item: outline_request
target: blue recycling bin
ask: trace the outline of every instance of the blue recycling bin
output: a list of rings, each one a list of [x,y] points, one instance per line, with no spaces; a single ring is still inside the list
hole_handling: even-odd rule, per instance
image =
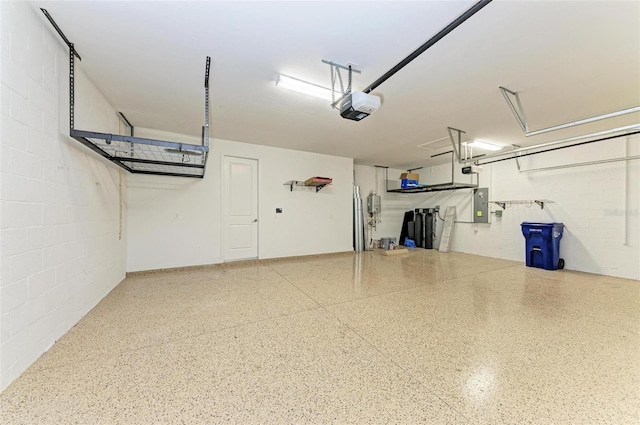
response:
[[[541,268],[548,270],[564,269],[564,260],[559,257],[560,245],[564,227],[563,223],[541,223],[523,222],[521,225],[523,234],[526,241],[526,266]]]

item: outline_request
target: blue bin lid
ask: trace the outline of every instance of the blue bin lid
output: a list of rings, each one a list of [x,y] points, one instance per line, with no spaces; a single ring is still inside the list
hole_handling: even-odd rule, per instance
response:
[[[521,225],[522,226],[548,227],[557,226],[564,226],[563,223],[545,223],[527,222],[522,222]]]

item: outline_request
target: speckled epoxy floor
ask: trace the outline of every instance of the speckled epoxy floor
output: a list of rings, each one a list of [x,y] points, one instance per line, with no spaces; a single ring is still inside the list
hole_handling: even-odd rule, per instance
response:
[[[201,424],[224,423],[251,424],[389,424],[640,424],[640,282],[568,271],[549,271],[527,268],[521,263],[457,253],[416,250],[406,257],[384,257],[374,253],[352,254],[133,275],[124,281],[18,379],[0,395],[0,424]]]

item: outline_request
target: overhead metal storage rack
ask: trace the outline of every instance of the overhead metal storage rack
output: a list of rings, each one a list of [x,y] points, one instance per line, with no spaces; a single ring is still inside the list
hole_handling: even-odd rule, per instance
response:
[[[41,10],[69,48],[69,98],[70,136],[103,157],[132,173],[201,178],[204,177],[209,148],[209,87],[210,57],[206,57],[204,85],[205,93],[205,118],[202,130],[202,145],[197,145],[181,142],[134,137],[134,127],[120,112],[121,117],[131,130],[129,136],[76,129],[74,124],[75,84],[75,58],[81,59],[74,46],[66,37],[46,9]]]
[[[148,174],[187,177],[204,177],[206,163],[208,151],[208,146],[194,145],[184,143],[102,133],[79,130],[71,130],[71,137],[99,154],[132,173]]]
[[[427,185],[419,185],[415,187],[401,188],[389,188],[388,167],[376,165],[376,167],[385,169],[385,188],[387,193],[403,193],[410,194],[430,192],[448,191],[452,191],[460,189],[477,189],[479,186],[479,178],[476,173],[476,183],[471,183],[455,182],[454,157],[454,151],[449,151],[442,154],[452,154],[451,161],[451,177],[449,182]],[[417,170],[423,167],[411,169],[413,170]]]
[[[457,183],[453,182],[451,183],[446,183],[430,185],[421,185],[416,187],[406,188],[392,189],[388,189],[387,192],[396,193],[421,193],[426,192],[447,191],[471,188],[475,189],[479,186],[477,184],[473,184]]]

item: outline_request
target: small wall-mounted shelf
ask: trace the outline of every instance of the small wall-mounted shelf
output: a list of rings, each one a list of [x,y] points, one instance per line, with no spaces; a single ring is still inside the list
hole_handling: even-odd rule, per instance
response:
[[[290,180],[282,184],[290,187],[290,191],[293,191],[293,187],[297,187],[303,190],[311,190],[315,189],[316,193],[326,186],[332,184],[331,179],[325,179],[317,181],[313,181],[313,178],[306,181]]]
[[[490,202],[498,205],[503,209],[507,208],[514,204],[523,204],[529,207],[533,205],[534,203],[538,205],[543,210],[546,203],[551,203],[554,201],[546,200],[511,200],[509,201],[490,201]]]

